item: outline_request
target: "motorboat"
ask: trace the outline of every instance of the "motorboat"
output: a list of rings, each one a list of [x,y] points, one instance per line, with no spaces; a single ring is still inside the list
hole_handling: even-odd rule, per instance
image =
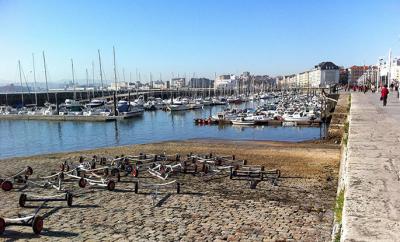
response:
[[[144,109],[147,110],[157,110],[162,109],[164,108],[166,104],[164,102],[161,98],[154,98],[156,99],[152,99],[143,104]]]
[[[256,122],[253,120],[245,119],[245,117],[239,117],[231,121],[233,125],[255,125]]]
[[[304,112],[295,112],[292,114],[285,114],[281,117],[287,122],[292,122],[307,121],[311,121],[311,118],[303,113]]]
[[[107,101],[103,99],[92,99],[90,103],[86,104],[86,108],[92,109],[94,108],[98,108],[103,106],[106,105]]]
[[[168,105],[167,106],[167,110],[170,111],[181,111],[188,110],[192,109],[187,100],[188,99],[184,99],[178,98],[176,99],[174,99],[172,103]]]
[[[144,108],[139,105],[132,104],[132,103],[126,100],[120,100],[117,105],[118,116],[129,117],[137,116],[143,114],[144,110]]]
[[[74,100],[70,99],[66,99],[64,103],[65,104],[60,105],[60,108],[59,115],[74,115],[74,116],[78,115],[82,115],[84,107],[81,105],[79,101]]]

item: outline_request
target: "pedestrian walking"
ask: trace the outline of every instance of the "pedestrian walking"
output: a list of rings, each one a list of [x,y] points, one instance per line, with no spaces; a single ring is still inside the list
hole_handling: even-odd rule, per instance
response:
[[[389,91],[387,87],[389,86],[385,85],[384,86],[381,91],[381,101],[383,101],[383,106],[386,106],[387,102],[387,98],[389,93]]]

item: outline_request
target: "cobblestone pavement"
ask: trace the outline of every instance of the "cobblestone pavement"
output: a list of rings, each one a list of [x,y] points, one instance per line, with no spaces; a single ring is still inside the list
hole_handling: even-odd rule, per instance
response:
[[[176,194],[175,188],[158,191],[156,196],[152,190],[139,187],[139,194],[133,193],[133,177],[122,177],[121,182],[116,184],[116,190],[111,192],[100,188],[79,188],[76,180],[67,182],[66,187],[72,189],[75,197],[73,207],[67,207],[66,202],[50,202],[39,213],[45,217],[44,229],[41,235],[35,236],[30,227],[8,227],[0,239],[10,240],[21,239],[47,241],[58,241],[85,240],[89,241],[110,240],[141,241],[324,241],[330,241],[333,218],[333,210],[336,191],[339,150],[316,145],[262,143],[255,145],[233,143],[219,147],[217,143],[201,144],[200,150],[226,151],[234,148],[238,159],[249,159],[250,164],[262,157],[267,161],[287,155],[296,157],[296,152],[303,151],[303,159],[289,160],[278,167],[270,167],[273,162],[264,161],[268,168],[282,168],[284,177],[278,181],[278,186],[274,186],[269,182],[261,182],[254,191],[249,188],[249,184],[244,181],[230,180],[226,173],[213,176],[194,176],[189,174],[172,177],[182,183],[181,194]],[[31,158],[18,158],[0,161],[0,165],[4,167],[0,172],[2,176],[26,165],[31,165],[34,170],[34,176],[48,175],[51,170],[55,171],[62,159],[74,156],[76,160],[80,154],[120,154],[128,150],[113,149],[40,156]],[[25,214],[34,211],[35,207],[19,208],[18,201],[21,191],[15,190],[8,192],[0,191],[0,217],[14,217],[19,213]],[[139,149],[158,150],[176,150],[177,144],[182,151],[187,150],[196,152],[199,143],[187,142],[181,143],[173,142],[155,145],[128,147],[132,154]],[[37,188],[27,188],[22,191],[26,193],[54,194],[54,190],[45,190]],[[161,182],[155,180],[147,173],[141,173],[139,180],[144,183]],[[304,171],[299,173],[300,162]],[[257,150],[260,157],[254,156]]]

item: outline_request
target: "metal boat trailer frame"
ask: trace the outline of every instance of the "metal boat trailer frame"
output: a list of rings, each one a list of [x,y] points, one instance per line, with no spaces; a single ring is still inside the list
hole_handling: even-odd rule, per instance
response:
[[[47,202],[45,201],[37,208],[33,214],[22,217],[14,218],[1,218],[0,216],[0,235],[4,233],[6,227],[9,226],[25,226],[32,227],[33,232],[36,234],[40,234],[43,228],[44,221],[43,217],[39,216],[38,214],[40,210],[44,205]]]
[[[179,162],[178,164],[172,165],[159,164],[152,168],[148,168],[148,172],[152,175],[163,180],[166,180],[169,176],[171,174],[177,171],[181,171],[182,167],[182,166]]]
[[[153,202],[153,207],[156,203],[156,201],[159,194],[159,190],[163,188],[170,188],[172,185],[175,190],[176,188],[176,193],[179,194],[181,193],[181,183],[180,183],[175,180],[174,180],[166,183],[155,184],[157,183],[145,183],[137,181],[134,181],[134,193],[137,194],[138,194],[139,189],[139,185],[144,188],[150,188],[153,192],[151,193]]]
[[[71,178],[78,179],[78,181],[79,187],[84,188],[88,185],[93,186],[105,188],[110,191],[113,191],[115,188],[115,182],[112,180],[107,178],[105,179],[102,177],[98,175],[92,173],[91,176],[92,177],[100,178],[100,180],[96,180],[89,178],[78,176],[67,173],[65,175]]]
[[[9,191],[13,189],[15,183],[26,183],[26,180],[27,182],[29,176],[33,174],[33,169],[29,166],[28,166],[23,169],[15,174],[15,175],[5,178],[0,178],[0,180],[1,188],[5,191]]]
[[[238,168],[231,167],[230,170],[230,179],[233,180],[245,180],[250,182],[250,189],[256,189],[258,183],[265,180],[270,180],[272,185],[276,186],[277,184],[278,178],[279,178],[281,174],[280,170],[276,169],[272,170],[265,170],[264,166],[261,166],[254,165],[250,166],[242,166]]]
[[[27,201],[28,202],[49,202],[62,201],[66,201],[68,207],[71,207],[73,203],[73,194],[67,191],[68,192],[62,193],[64,194],[59,194],[51,196],[42,196],[30,195],[23,193],[20,195],[19,202],[20,207],[25,207]]]

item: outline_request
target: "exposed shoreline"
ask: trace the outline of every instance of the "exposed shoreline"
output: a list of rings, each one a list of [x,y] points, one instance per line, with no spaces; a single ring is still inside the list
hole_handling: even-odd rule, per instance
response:
[[[325,141],[320,139],[316,139],[300,141],[284,141],[262,140],[240,139],[226,139],[204,138],[192,138],[194,139],[189,139],[181,141],[182,140],[169,140],[150,143],[135,144],[131,144],[114,146],[83,149],[66,151],[56,152],[45,153],[39,154],[8,157],[0,158],[0,161],[7,160],[16,159],[31,158],[44,156],[57,155],[73,153],[91,152],[95,152],[97,151],[114,149],[139,145],[154,144],[169,142],[219,142],[221,143],[240,142],[268,143],[272,144],[276,143],[289,144],[311,144],[309,143],[317,144],[326,143]]]
[[[252,240],[285,240],[290,239],[308,241],[317,239],[325,241],[330,240],[333,221],[333,210],[335,202],[340,154],[340,146],[319,141],[305,142],[199,140],[185,140],[104,148],[74,152],[66,152],[0,160],[1,175],[10,174],[27,165],[32,166],[34,173],[33,178],[55,172],[63,160],[72,160],[76,162],[81,155],[87,157],[94,155],[111,157],[124,154],[155,153],[179,154],[184,155],[190,152],[198,153],[235,154],[237,159],[247,159],[249,164],[262,165],[267,169],[280,169],[283,174],[276,187],[269,182],[261,182],[255,190],[249,189],[248,182],[231,180],[226,176],[206,179],[201,176],[185,175],[176,177],[183,185],[181,194],[172,194],[167,191],[161,192],[160,197],[166,199],[158,208],[152,205],[152,190],[145,190],[139,194],[132,193],[132,177],[123,177],[122,182],[116,183],[116,191],[112,192],[95,188],[80,189],[75,182],[69,183],[76,195],[75,202],[76,206],[69,208],[62,203],[54,203],[42,212],[53,212],[45,221],[45,230],[40,237],[33,238],[42,241],[58,239],[73,240],[106,240],[110,239],[147,240],[181,240],[187,241],[198,240],[207,241],[216,239],[227,240],[237,239]],[[28,209],[18,208],[19,191],[0,192],[0,217],[14,217],[18,213],[26,213],[34,208]],[[2,236],[9,239],[32,238],[31,228],[13,227]],[[28,188],[22,192],[32,193],[43,192],[41,188]],[[144,171],[142,179],[152,179]],[[60,209],[53,211],[52,208],[60,206]]]

